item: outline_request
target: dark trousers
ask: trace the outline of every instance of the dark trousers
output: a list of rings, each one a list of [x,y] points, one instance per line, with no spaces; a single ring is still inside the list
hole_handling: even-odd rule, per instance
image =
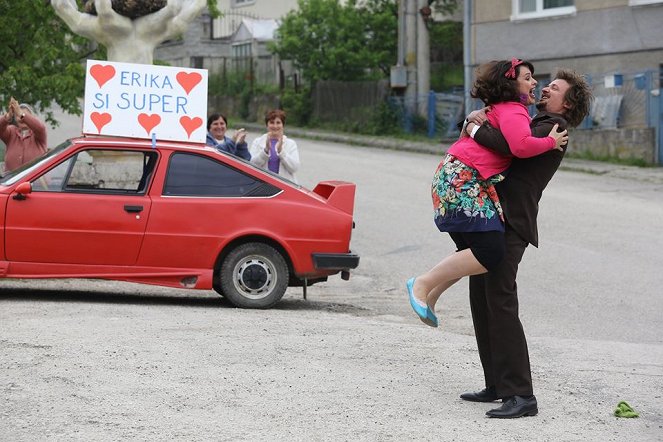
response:
[[[515,395],[528,396],[533,394],[529,356],[526,339],[518,313],[518,303],[516,277],[518,266],[528,244],[507,226],[505,234],[506,253],[503,260],[496,269],[488,273],[470,277],[470,302],[476,338],[481,362],[483,367],[486,387],[495,386],[499,399]]]

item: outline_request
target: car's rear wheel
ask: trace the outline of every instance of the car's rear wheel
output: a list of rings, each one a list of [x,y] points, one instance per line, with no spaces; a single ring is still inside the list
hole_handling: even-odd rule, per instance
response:
[[[288,285],[289,275],[288,267],[284,258],[277,250],[266,244],[253,242],[241,245],[232,250],[225,258],[221,264],[220,277],[221,294],[237,307],[248,308],[269,308],[278,302],[284,295]]]

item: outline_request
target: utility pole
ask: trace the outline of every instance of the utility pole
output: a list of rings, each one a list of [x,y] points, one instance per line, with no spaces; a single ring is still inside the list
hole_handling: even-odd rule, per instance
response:
[[[414,114],[417,110],[417,99],[418,89],[417,82],[418,78],[417,67],[418,67],[417,60],[417,4],[418,0],[400,0],[405,2],[405,19],[406,41],[406,46],[405,63],[407,71],[407,85],[405,95],[405,105]]]
[[[471,43],[472,7],[472,0],[464,0],[463,23],[463,44],[464,82],[464,99],[465,109],[464,114],[466,115],[473,110],[472,101],[470,93],[472,85],[472,69],[471,64],[472,56],[471,51],[472,47]]]
[[[428,0],[417,0],[417,69],[417,89],[418,111],[420,115],[427,116],[428,95],[430,88],[430,52],[429,33],[427,25],[427,21],[430,17],[431,11],[428,5]]]
[[[398,47],[397,64],[391,68],[391,82],[392,88],[405,88],[405,106],[410,114],[427,115],[427,99],[430,87],[430,51],[429,34],[426,21],[430,18],[430,9],[428,5],[428,0],[400,0],[398,4]]]

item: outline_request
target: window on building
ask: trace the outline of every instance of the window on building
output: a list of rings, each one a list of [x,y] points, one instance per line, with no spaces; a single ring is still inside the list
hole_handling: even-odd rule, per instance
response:
[[[536,18],[542,18],[563,15],[574,14],[576,11],[575,4],[575,0],[513,0],[513,9],[512,20],[518,20]]]
[[[255,4],[255,0],[232,0],[232,7],[234,8],[241,7],[253,4]]]
[[[232,55],[234,64],[236,69],[242,71],[246,71],[250,70],[251,66],[252,58],[252,45],[250,41],[246,43],[232,44]]]
[[[203,69],[204,67],[204,57],[200,56],[192,56],[190,62],[191,60],[191,67],[197,69]]]

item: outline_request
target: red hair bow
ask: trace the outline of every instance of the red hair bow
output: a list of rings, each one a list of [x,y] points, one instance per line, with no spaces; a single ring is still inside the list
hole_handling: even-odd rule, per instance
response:
[[[505,77],[513,79],[517,78],[516,77],[516,72],[515,68],[519,65],[523,63],[523,61],[516,58],[512,58],[511,61],[511,66],[509,70],[505,73]]]

